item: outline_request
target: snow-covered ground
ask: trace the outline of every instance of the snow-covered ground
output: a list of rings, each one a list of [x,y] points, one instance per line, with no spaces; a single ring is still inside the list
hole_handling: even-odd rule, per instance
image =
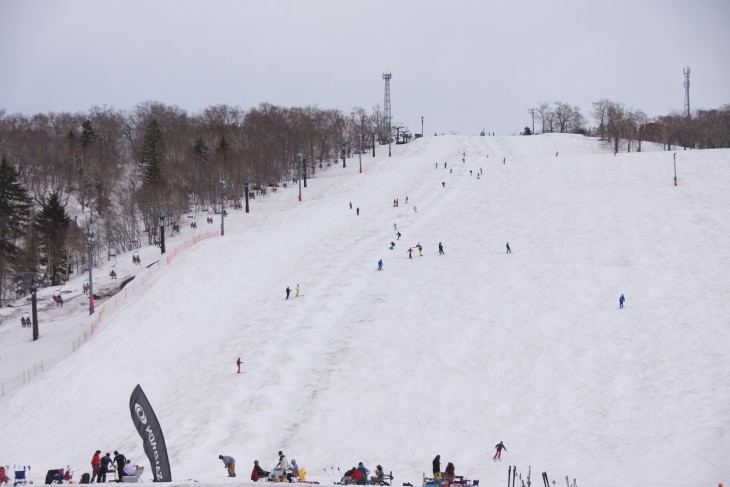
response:
[[[310,179],[301,204],[292,185],[253,205],[251,214],[230,211],[224,237],[211,238],[186,252],[104,320],[94,338],[71,354],[71,344],[89,320],[80,290],[82,277],[67,286],[77,294],[63,309],[43,308],[40,341],[29,343],[30,334],[6,308],[0,332],[0,378],[16,376],[28,365],[66,346],[65,357],[32,381],[0,398],[0,465],[31,464],[36,482],[50,469],[70,464],[79,477],[95,450],[123,452],[134,461],[147,464],[127,406],[132,388],[141,383],[163,426],[175,481],[190,479],[213,484],[246,482],[254,459],[273,467],[280,449],[308,470],[310,479],[331,483],[324,469],[380,464],[395,475],[395,484],[419,482],[436,454],[485,487],[502,485],[510,464],[524,477],[531,465],[533,485],[539,485],[542,470],[561,485],[566,474],[583,486],[698,486],[730,481],[730,318],[730,150],[677,151],[679,186],[673,186],[672,153],[659,151],[614,155],[594,139],[562,134],[530,137],[429,137],[371,155],[363,155],[364,174],[359,174],[357,156]],[[226,479],[219,453],[237,458],[239,478]],[[491,460],[494,445],[502,439],[508,450],[497,464]],[[284,288],[300,284],[303,295],[285,300]],[[406,249],[421,242],[424,256],[407,259]],[[143,264],[151,263],[158,249],[143,249]],[[234,373],[238,356],[245,362],[242,375]],[[619,294],[626,294],[626,308],[618,309]],[[131,254],[117,258],[131,266]],[[394,222],[403,236],[396,241]],[[447,255],[437,255],[440,241]],[[504,254],[508,240],[514,253]],[[184,225],[182,239],[192,235]]]

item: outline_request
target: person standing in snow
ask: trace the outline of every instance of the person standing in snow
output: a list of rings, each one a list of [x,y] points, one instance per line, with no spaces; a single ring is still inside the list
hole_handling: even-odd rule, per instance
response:
[[[507,242],[506,247],[507,250],[506,253],[511,253],[511,249],[509,243],[510,242]]]
[[[288,301],[288,299],[290,295],[291,290],[287,285],[286,292],[286,298]]]
[[[412,259],[412,256],[413,250],[410,246],[407,251],[409,258],[410,259]]]
[[[441,242],[439,242],[438,246],[440,256],[445,254],[444,251],[443,246]]]
[[[408,204],[408,196],[406,196],[405,203]]]
[[[359,216],[360,210],[358,206],[356,209],[356,213],[358,217]]]
[[[433,476],[434,480],[438,486],[442,485],[441,479],[440,462],[440,455],[436,455],[432,463]]]
[[[624,305],[625,298],[623,294],[622,293],[619,299],[619,303],[621,309],[622,307],[623,309]]]
[[[494,457],[492,458],[496,461],[497,459],[501,460],[501,452],[502,450],[507,451],[505,446],[504,446],[502,441],[500,441],[495,447],[496,451]]]
[[[417,213],[417,206],[414,205],[413,210],[414,208],[414,213]]]
[[[381,271],[383,267],[383,262],[381,258],[378,262],[378,266],[377,270],[380,271]]]
[[[442,182],[442,187],[446,188],[445,187],[445,182]]]
[[[417,247],[419,252],[419,256],[423,256],[422,251],[422,247],[419,241],[416,246]]]
[[[118,474],[118,478],[117,482],[122,482],[122,478],[124,475],[124,469],[126,462],[126,457],[122,454],[117,451],[114,451],[114,455],[113,461],[116,465],[117,470]]]
[[[224,465],[228,472],[228,476],[231,477],[236,477],[235,468],[235,460],[233,457],[224,455],[219,455],[219,459],[223,460]]]
[[[99,483],[106,483],[106,475],[109,469],[110,464],[112,464],[112,458],[110,457],[110,453],[107,452],[100,460]]]
[[[241,357],[239,357],[236,362],[237,368],[237,373],[241,373],[240,367],[241,367],[242,362],[240,358]]]
[[[92,470],[91,483],[94,483],[95,479],[99,482],[100,480],[100,469],[101,459],[100,455],[102,450],[96,450],[96,451],[92,458],[91,462]]]
[[[398,231],[396,235],[397,236],[397,240],[399,240],[401,236],[401,233]]]
[[[300,287],[298,283],[296,286],[295,297],[299,297],[300,293]]]
[[[277,465],[276,464],[276,468],[280,468],[282,473],[282,476],[286,474],[287,470],[289,467],[289,465],[285,456],[282,451],[278,451],[279,457],[279,461]]]
[[[349,208],[352,209],[353,207],[351,200],[349,203]]]
[[[445,486],[448,487],[452,484],[455,478],[455,467],[453,463],[452,462],[448,462],[444,472],[444,476]]]

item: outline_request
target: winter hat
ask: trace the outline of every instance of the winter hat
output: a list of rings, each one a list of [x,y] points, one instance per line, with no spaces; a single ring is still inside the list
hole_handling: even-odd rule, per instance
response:
[[[99,454],[102,452],[100,450],[96,450],[95,454]]]

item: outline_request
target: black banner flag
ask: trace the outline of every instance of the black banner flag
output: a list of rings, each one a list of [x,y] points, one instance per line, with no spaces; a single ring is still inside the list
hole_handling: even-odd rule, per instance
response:
[[[169,462],[164,439],[159,422],[151,406],[140,385],[137,385],[130,398],[130,407],[132,419],[136,428],[143,440],[144,449],[152,468],[153,478],[155,482],[169,482],[172,480]]]

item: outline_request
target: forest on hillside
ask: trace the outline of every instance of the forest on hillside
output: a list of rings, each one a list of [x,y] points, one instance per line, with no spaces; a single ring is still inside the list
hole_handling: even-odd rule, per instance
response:
[[[239,206],[247,193],[257,195],[299,177],[300,171],[309,179],[341,158],[372,150],[376,145],[408,142],[413,136],[403,123],[390,124],[379,105],[368,111],[357,106],[348,115],[338,110],[309,107],[283,107],[267,104],[246,110],[228,105],[212,106],[193,114],[177,107],[157,102],[145,102],[128,111],[96,106],[85,112],[28,115],[0,113],[0,300],[27,293],[28,283],[19,277],[31,272],[42,285],[58,285],[88,268],[88,247],[95,262],[110,251],[121,252],[158,240],[160,224],[171,227],[183,221],[187,215]],[[699,110],[690,116],[676,113],[650,119],[643,112],[606,99],[593,103],[591,116],[596,126],[589,127],[579,108],[562,102],[542,103],[530,113],[537,121],[538,133],[574,133],[599,136],[616,150],[641,151],[641,140],[662,143],[668,151],[677,146],[692,148],[730,147],[730,104],[714,110]],[[526,126],[523,135],[534,133]]]

